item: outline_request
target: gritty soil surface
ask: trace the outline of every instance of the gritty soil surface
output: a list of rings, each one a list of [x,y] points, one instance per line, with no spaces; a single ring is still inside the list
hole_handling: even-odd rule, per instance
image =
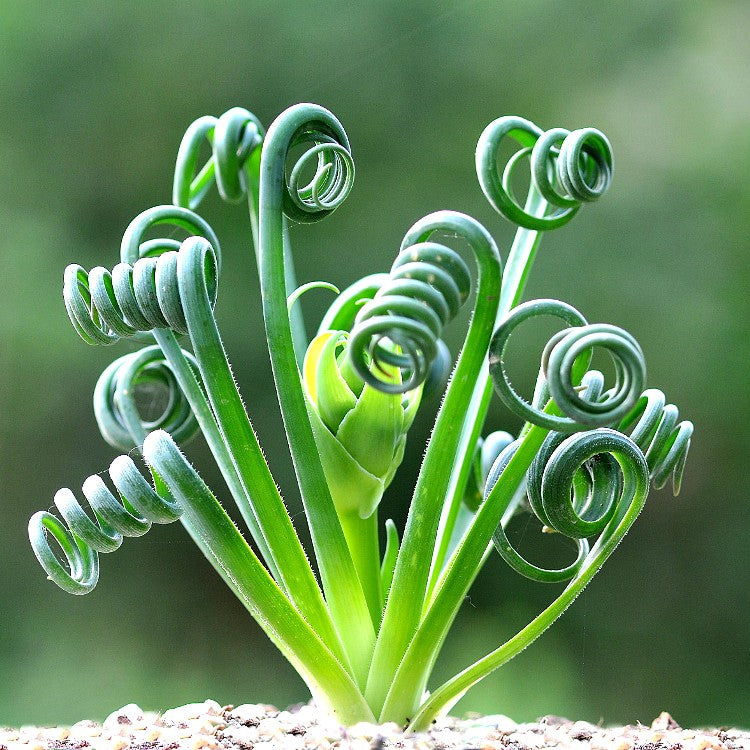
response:
[[[501,715],[456,719],[441,719],[426,733],[407,735],[395,724],[361,724],[344,728],[309,705],[282,711],[266,705],[221,706],[214,701],[209,700],[168,710],[160,714],[143,712],[138,706],[132,704],[112,713],[102,724],[83,720],[71,727],[0,729],[0,750],[23,748],[37,750],[182,750],[331,750],[426,750],[433,747],[442,750],[638,750],[750,750],[750,733],[732,729],[694,730],[682,729],[667,713],[663,713],[649,726],[642,725],[608,728],[551,716],[545,717],[536,723],[518,724]]]

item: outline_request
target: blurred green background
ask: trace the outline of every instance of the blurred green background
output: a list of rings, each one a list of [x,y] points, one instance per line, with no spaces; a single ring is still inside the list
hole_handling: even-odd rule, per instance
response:
[[[472,153],[481,130],[496,116],[519,113],[545,127],[597,126],[610,136],[616,156],[615,181],[607,197],[544,240],[526,296],[557,296],[578,306],[590,320],[622,324],[640,340],[649,361],[649,384],[663,389],[698,428],[681,496],[657,491],[618,552],[561,621],[533,646],[466,696],[456,711],[502,712],[522,721],[549,713],[607,723],[649,721],[667,709],[684,725],[750,725],[750,562],[748,496],[748,273],[747,206],[750,199],[750,99],[748,95],[750,6],[747,2],[613,0],[608,3],[480,0],[344,2],[95,2],[91,0],[4,1],[0,21],[0,250],[2,268],[0,320],[0,725],[99,719],[129,701],[153,710],[211,697],[221,702],[272,702],[283,705],[307,699],[304,686],[200,557],[179,524],[157,529],[102,560],[101,583],[89,597],[71,598],[46,581],[27,544],[25,522],[34,511],[51,506],[53,492],[105,469],[115,454],[98,436],[90,406],[91,391],[102,368],[132,345],[92,349],[76,338],[60,300],[64,265],[114,265],[123,229],[139,211],[170,199],[172,166],[181,135],[193,118],[241,104],[267,124],[288,105],[307,100],[327,105],[348,128],[357,167],[356,187],[345,206],[322,224],[293,230],[300,280],[323,278],[344,286],[365,273],[388,269],[405,229],[430,210],[452,208],[470,213],[491,228],[506,258],[514,229],[488,207],[476,183]],[[245,400],[298,525],[304,526],[275,409],[244,210],[210,199],[203,212],[222,238],[226,264],[217,313]],[[497,645],[541,608],[554,592],[522,580],[492,558],[467,603],[437,671],[444,676]],[[432,417],[427,408],[410,439],[411,452],[382,514],[401,519]],[[188,452],[217,492],[222,488],[201,444]],[[538,349],[530,346],[518,367],[531,380]],[[489,426],[518,427],[517,421],[498,407]],[[314,318],[323,292],[311,295],[306,312]],[[453,351],[463,335],[459,323],[451,329]]]

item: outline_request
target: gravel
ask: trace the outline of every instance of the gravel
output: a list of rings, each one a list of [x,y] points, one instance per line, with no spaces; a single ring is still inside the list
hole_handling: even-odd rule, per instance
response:
[[[0,750],[165,750],[391,750],[460,750],[539,750],[556,748],[568,750],[750,750],[750,732],[731,729],[696,730],[682,729],[669,714],[663,713],[648,726],[639,724],[622,727],[606,728],[583,722],[548,716],[535,723],[518,724],[503,715],[477,716],[461,719],[448,717],[435,722],[428,732],[408,735],[395,723],[379,725],[363,723],[344,728],[311,705],[302,705],[283,711],[262,703],[223,707],[212,699],[167,710],[162,713],[146,712],[133,703],[111,713],[102,724],[84,719],[69,727],[44,728],[33,726],[0,730]]]

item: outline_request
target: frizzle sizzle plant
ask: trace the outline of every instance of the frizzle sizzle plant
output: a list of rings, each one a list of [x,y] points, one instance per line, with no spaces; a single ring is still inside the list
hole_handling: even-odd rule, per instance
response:
[[[111,269],[67,267],[63,295],[72,324],[87,344],[111,344],[124,337],[143,339],[148,345],[115,361],[103,374],[95,390],[95,411],[104,439],[125,453],[139,447],[153,481],[147,481],[127,454],[114,459],[108,472],[116,494],[97,474],[82,484],[94,520],[67,488],[54,496],[61,518],[39,511],[29,522],[30,543],[50,578],[70,593],[90,592],[98,580],[98,553],[114,551],[125,536],[142,536],[152,525],[180,519],[205,556],[307,683],[315,700],[345,723],[394,720],[417,730],[451,707],[471,686],[526,647],[565,610],[607,559],[643,508],[650,480],[659,488],[671,477],[677,493],[692,431],[658,390],[646,390],[643,352],[631,335],[613,325],[589,324],[575,308],[552,299],[519,303],[543,232],[566,224],[584,203],[598,199],[611,183],[612,155],[606,136],[594,129],[544,131],[520,117],[501,117],[486,128],[478,142],[476,164],[481,187],[494,208],[519,226],[503,272],[497,245],[484,227],[467,215],[443,210],[424,217],[408,230],[390,272],[367,276],[339,294],[308,344],[296,299],[317,281],[296,288],[286,223],[320,221],[342,203],[352,187],[354,168],[347,135],[331,112],[305,103],[282,113],[267,130],[244,108],[196,120],[185,133],[177,158],[172,205],[148,209],[133,220],[122,237],[121,262]],[[265,461],[230,370],[213,314],[221,266],[220,246],[214,231],[195,211],[214,183],[225,201],[247,200],[260,277],[265,328],[277,393],[311,536],[320,585]],[[556,599],[514,637],[428,694],[430,672],[459,607],[493,546],[514,569],[533,580],[568,583]],[[400,542],[394,523],[385,521],[385,549],[380,551],[378,505],[403,457],[407,432],[422,398],[446,391],[424,457]],[[564,326],[546,345],[532,403],[521,398],[508,380],[503,354],[515,328],[535,316],[555,316]],[[574,541],[577,559],[560,569],[544,569],[525,559],[504,533],[513,515],[531,511],[544,527]],[[202,431],[258,551],[257,555],[177,446],[198,429]],[[471,272],[462,257],[444,243],[458,237],[472,249],[478,267],[474,309],[456,365],[441,338],[443,328],[471,295]],[[492,389],[526,422],[517,438],[500,431],[481,438]],[[166,388],[170,399],[161,417],[149,422],[139,412],[134,393],[146,383]],[[615,384],[607,388],[602,373],[588,368],[594,348],[605,349],[614,364]],[[525,205],[513,193],[514,175],[529,163],[532,177]],[[500,146],[508,138],[521,145],[502,170],[497,168]],[[213,153],[201,167],[198,154],[207,141]],[[186,336],[193,353],[182,349],[177,337]],[[176,229],[189,235],[182,243],[171,238]]]

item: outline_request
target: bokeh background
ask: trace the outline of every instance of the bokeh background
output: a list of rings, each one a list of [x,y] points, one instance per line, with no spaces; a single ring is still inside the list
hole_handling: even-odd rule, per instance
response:
[[[514,229],[488,207],[475,180],[472,151],[485,124],[501,114],[522,114],[544,127],[596,125],[609,135],[617,157],[614,185],[606,197],[544,240],[526,296],[557,296],[578,306],[589,319],[622,324],[640,340],[649,361],[649,384],[662,388],[698,428],[680,497],[655,491],[635,528],[582,597],[540,641],[467,695],[456,711],[503,712],[520,721],[551,713],[606,723],[649,721],[665,709],[684,725],[750,725],[750,563],[748,493],[748,283],[747,206],[750,199],[750,99],[748,95],[750,6],[743,1],[613,0],[609,3],[489,0],[338,2],[96,2],[92,0],[5,0],[0,17],[0,547],[0,725],[99,719],[129,701],[154,710],[211,697],[221,702],[265,701],[283,706],[306,699],[305,688],[196,551],[179,524],[161,527],[102,560],[101,583],[89,597],[71,598],[46,581],[27,544],[25,523],[62,485],[77,489],[88,474],[104,471],[115,453],[99,439],[89,403],[98,372],[130,345],[96,349],[85,346],[70,328],[61,301],[62,269],[69,263],[114,265],[123,229],[140,210],[169,200],[173,162],[182,132],[197,116],[245,105],[267,124],[288,105],[308,99],[334,110],[349,132],[357,167],[356,187],[345,206],[323,224],[293,230],[300,279],[324,278],[344,286],[362,274],[389,268],[404,230],[428,211],[450,207],[470,213],[490,227],[506,257]],[[203,210],[222,238],[227,268],[217,314],[245,400],[298,524],[303,528],[271,387],[245,210],[211,198]],[[553,591],[521,580],[492,558],[467,602],[437,673],[447,675],[498,644],[542,607]],[[429,406],[413,430],[410,457],[382,512],[400,520],[432,417]],[[188,453],[218,492],[222,490],[202,445],[194,443]],[[518,348],[520,374],[531,380],[538,347]],[[490,426],[516,428],[519,423],[497,406]],[[312,294],[306,311],[314,319],[324,293]],[[450,333],[454,351],[463,334],[458,322]]]

